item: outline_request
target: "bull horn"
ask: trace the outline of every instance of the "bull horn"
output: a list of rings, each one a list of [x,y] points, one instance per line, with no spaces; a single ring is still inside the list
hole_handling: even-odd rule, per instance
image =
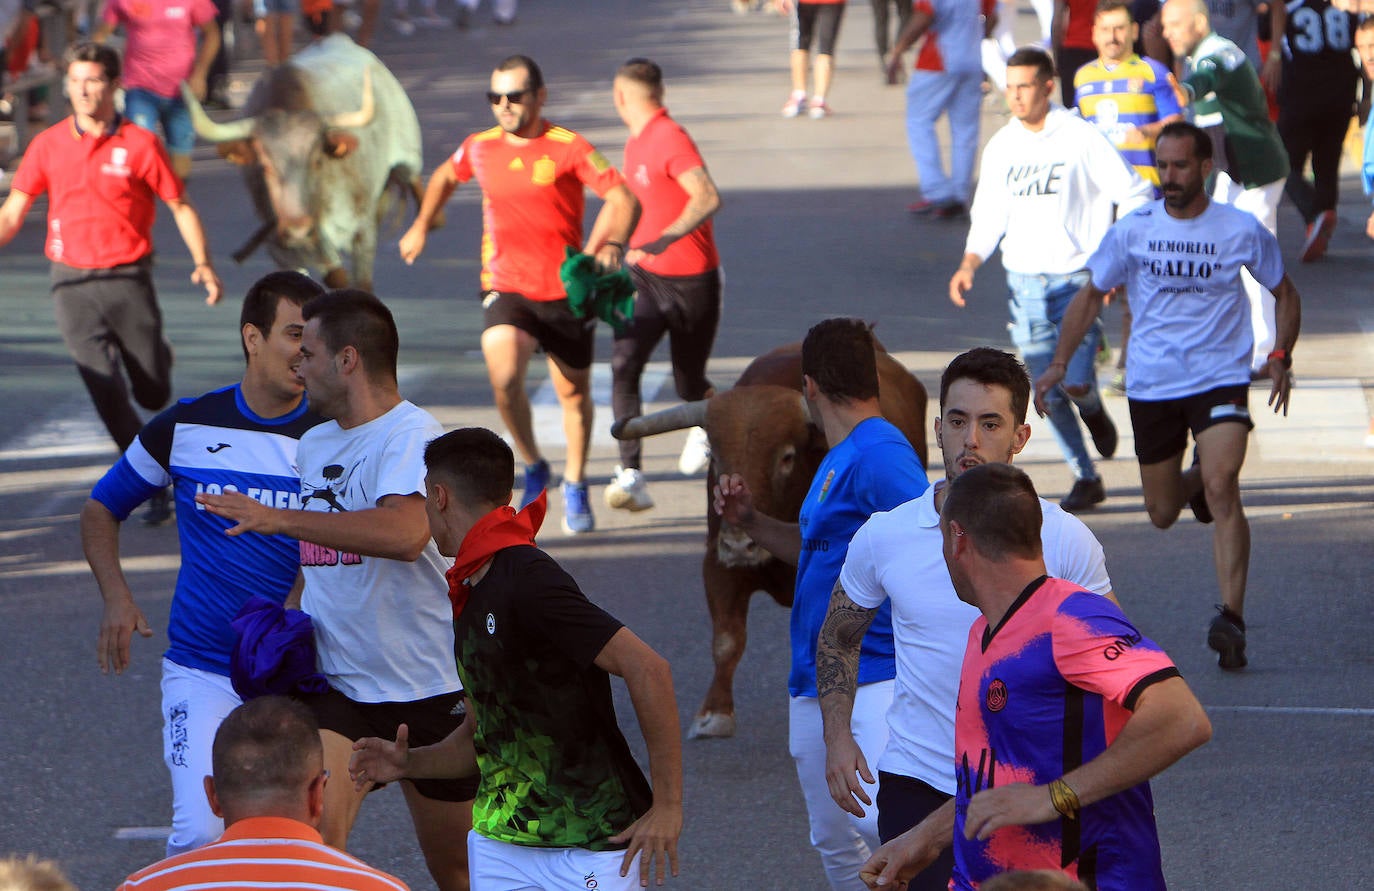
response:
[[[183,81],[180,85],[181,94],[188,111],[195,133],[208,142],[216,144],[246,139],[251,136],[255,123],[255,118],[247,117],[228,122],[220,123],[211,119],[187,83]]]
[[[372,121],[375,111],[374,93],[371,79],[372,75],[370,67],[363,70],[363,94],[360,108],[352,112],[342,112],[331,116],[328,120],[329,126],[337,128],[361,128],[366,126]]]
[[[707,399],[685,403],[647,415],[638,416],[615,422],[611,429],[612,436],[619,440],[629,440],[697,426],[703,426],[706,420]]]

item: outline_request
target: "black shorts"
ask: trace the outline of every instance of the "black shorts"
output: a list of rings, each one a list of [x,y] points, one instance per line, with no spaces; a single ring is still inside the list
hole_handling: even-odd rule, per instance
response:
[[[823,55],[834,55],[836,44],[846,3],[809,3],[804,1],[796,3],[792,21],[791,46],[793,50],[810,50],[813,41],[817,42],[817,53]]]
[[[327,693],[298,697],[314,714],[322,730],[329,730],[354,741],[368,736],[394,741],[397,727],[402,723],[408,724],[410,746],[431,745],[444,739],[461,724],[466,715],[462,692],[448,693],[412,702],[359,703],[332,688]],[[474,776],[456,779],[410,779],[420,796],[431,800],[465,802],[474,799],[480,777]]]
[[[1135,450],[1140,464],[1155,464],[1180,453],[1186,448],[1188,431],[1196,438],[1198,433],[1216,424],[1234,422],[1245,424],[1249,430],[1254,428],[1248,408],[1249,384],[1220,387],[1200,393],[1171,400],[1152,401],[1129,399],[1129,407],[1135,442]]]
[[[572,369],[579,370],[588,368],[593,360],[596,317],[580,319],[573,316],[566,299],[554,301],[534,301],[519,293],[490,290],[482,293],[483,317],[483,330],[499,325],[511,325],[532,335],[546,354],[553,356]]]

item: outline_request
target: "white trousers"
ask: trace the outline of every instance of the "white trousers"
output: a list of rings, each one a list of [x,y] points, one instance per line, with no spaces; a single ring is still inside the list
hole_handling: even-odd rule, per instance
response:
[[[789,743],[808,812],[811,842],[821,856],[832,891],[867,891],[865,883],[859,878],[859,868],[879,846],[876,802],[878,787],[876,782],[866,791],[874,804],[865,808],[865,817],[857,818],[840,808],[830,795],[826,777],[826,752],[819,701],[812,697],[791,697],[789,711]],[[858,686],[850,727],[876,781],[878,758],[886,747],[888,736],[887,714],[892,702],[895,682],[890,680]]]
[[[166,846],[167,857],[198,848],[217,839],[223,833],[224,823],[210,809],[204,789],[204,777],[212,774],[211,748],[216,731],[226,716],[241,703],[228,678],[211,672],[185,667],[163,658],[161,680],[164,759],[170,773],[173,795],[172,831]]]
[[[1225,172],[1218,172],[1213,197],[1218,203],[1231,205],[1252,215],[1272,234],[1277,235],[1277,213],[1285,183],[1282,179],[1260,186],[1248,189],[1233,180]],[[1268,353],[1273,350],[1276,336],[1275,300],[1271,292],[1256,281],[1248,270],[1242,269],[1241,275],[1247,296],[1251,304],[1251,316],[1254,335],[1254,348],[1252,356],[1252,370],[1258,372],[1266,366]]]
[[[467,837],[471,891],[561,891],[584,888],[599,891],[636,891],[640,888],[638,854],[625,878],[619,874],[625,851],[595,852],[579,848],[540,848],[511,844],[489,838],[471,830]],[[672,881],[665,864],[665,875]]]

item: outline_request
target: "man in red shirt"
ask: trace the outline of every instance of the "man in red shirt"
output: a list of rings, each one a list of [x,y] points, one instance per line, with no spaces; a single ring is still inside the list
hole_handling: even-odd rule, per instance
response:
[[[646,363],[665,333],[670,335],[672,365],[677,395],[687,401],[703,399],[714,391],[704,374],[720,318],[722,283],[711,218],[721,205],[719,193],[693,141],[662,105],[664,91],[661,67],[646,58],[633,58],[619,68],[613,84],[613,103],[630,132],[625,148],[623,168],[627,185],[643,209],[626,257],[638,294],[634,316],[626,330],[616,334],[612,358],[612,407],[616,422],[641,414],[640,380]],[[637,511],[653,507],[641,471],[641,446],[638,438],[619,442],[621,462],[604,496],[609,507]],[[693,427],[678,465],[684,474],[700,473],[709,457],[704,430]]]
[[[162,333],[162,320],[153,284],[151,231],[155,216],[155,196],[166,203],[195,264],[190,280],[206,287],[208,305],[218,303],[223,287],[211,264],[203,226],[157,137],[115,113],[115,93],[119,85],[120,58],[112,48],[81,42],[68,49],[66,84],[74,114],[36,136],[26,153],[0,212],[0,247],[13,240],[35,198],[46,192],[50,198],[45,253],[52,262],[52,289],[58,326],[101,418],[121,452],[134,441],[143,424],[129,396],[150,411],[162,408],[170,397],[172,352]],[[147,521],[162,522],[168,518],[166,504],[154,502]]]
[[[484,326],[481,343],[497,407],[526,465],[522,507],[535,499],[552,476],[536,442],[524,382],[529,361],[537,346],[547,354],[549,373],[562,408],[567,447],[563,487],[565,533],[589,532],[595,527],[584,475],[593,417],[590,383],[595,319],[573,317],[558,273],[568,247],[580,248],[608,272],[619,269],[640,208],[616,169],[584,138],[541,117],[547,93],[539,66],[527,56],[513,55],[494,69],[488,95],[498,126],[471,135],[431,177],[416,220],[399,242],[401,257],[410,264],[422,253],[431,221],[459,185],[475,177],[482,190],[484,226],[481,283]],[[583,244],[584,187],[591,188],[604,202],[589,236]]]

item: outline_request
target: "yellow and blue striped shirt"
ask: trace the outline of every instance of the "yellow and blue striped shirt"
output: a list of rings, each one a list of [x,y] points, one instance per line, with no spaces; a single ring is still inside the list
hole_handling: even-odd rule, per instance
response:
[[[1154,139],[1126,138],[1132,128],[1140,128],[1181,112],[1165,68],[1155,60],[1133,54],[1109,69],[1100,59],[1082,66],[1074,77],[1075,101],[1083,117],[1098,127],[1144,179],[1158,187],[1159,183],[1154,161]]]

